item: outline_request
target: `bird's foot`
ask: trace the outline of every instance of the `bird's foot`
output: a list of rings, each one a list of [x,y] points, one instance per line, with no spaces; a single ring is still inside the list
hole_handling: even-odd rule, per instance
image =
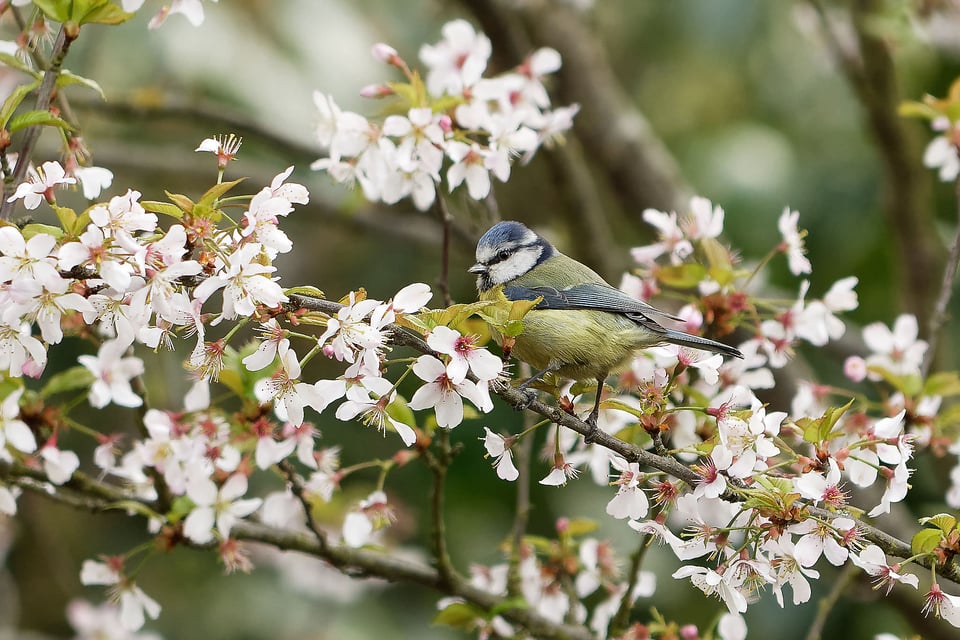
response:
[[[536,392],[530,389],[524,388],[518,388],[521,394],[521,399],[518,403],[514,405],[516,410],[521,411],[528,409],[537,398]]]
[[[590,427],[590,432],[584,435],[584,440],[585,444],[593,444],[596,440],[599,430],[598,425],[597,427],[598,412],[592,412],[584,422]]]
[[[669,453],[665,445],[664,445],[661,432],[658,429],[652,436],[654,447],[656,453],[661,456],[665,456]]]

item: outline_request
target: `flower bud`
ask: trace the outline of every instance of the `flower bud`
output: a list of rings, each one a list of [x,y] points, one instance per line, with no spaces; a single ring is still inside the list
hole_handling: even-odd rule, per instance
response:
[[[368,98],[382,98],[395,94],[394,90],[386,84],[371,84],[361,88],[359,93],[361,97]]]
[[[858,356],[850,356],[845,360],[843,368],[844,374],[850,380],[857,383],[861,382],[866,378],[867,372],[867,368],[866,361],[862,358]]]
[[[389,64],[395,64],[394,59],[398,58],[397,51],[392,47],[384,43],[377,43],[372,46],[371,52],[372,56],[378,61]]]

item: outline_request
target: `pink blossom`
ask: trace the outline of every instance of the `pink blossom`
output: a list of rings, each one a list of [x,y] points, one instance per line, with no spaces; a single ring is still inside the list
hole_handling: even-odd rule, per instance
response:
[[[494,463],[498,477],[504,480],[511,481],[515,481],[519,476],[519,472],[514,464],[510,448],[513,442],[513,438],[508,439],[498,434],[494,433],[488,428],[484,427],[487,436],[483,440],[487,455],[495,458]]]
[[[447,372],[452,382],[457,383],[462,382],[466,377],[468,370],[472,371],[476,377],[482,381],[488,381],[496,379],[502,371],[503,365],[501,359],[486,350],[476,345],[476,338],[472,336],[465,336],[454,330],[444,326],[438,326],[431,330],[427,337],[427,343],[434,350],[449,356],[450,360],[447,366]]]
[[[438,425],[445,428],[455,428],[463,419],[462,397],[469,399],[479,410],[485,413],[493,409],[486,382],[476,383],[466,379],[456,383],[442,362],[433,356],[424,355],[419,357],[412,370],[415,374],[427,383],[416,391],[408,404],[415,411],[434,407]]]
[[[36,209],[45,198],[51,202],[55,201],[52,190],[59,185],[76,184],[76,179],[67,176],[62,166],[57,162],[48,161],[43,163],[42,167],[38,169],[33,177],[19,185],[13,195],[7,198],[7,202],[13,202],[22,198],[25,206],[28,210]]]
[[[918,576],[910,574],[900,574],[900,565],[896,564],[891,566],[887,564],[885,554],[878,546],[871,544],[859,553],[851,553],[850,558],[852,562],[874,578],[876,589],[886,586],[888,594],[894,585],[898,582],[918,588]]]

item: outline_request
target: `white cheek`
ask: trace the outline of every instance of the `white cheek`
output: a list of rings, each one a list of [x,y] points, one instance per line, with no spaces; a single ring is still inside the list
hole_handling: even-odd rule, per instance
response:
[[[513,254],[509,259],[495,265],[490,269],[490,275],[493,282],[497,284],[503,284],[523,275],[533,268],[536,264],[541,252],[540,247],[523,249]]]

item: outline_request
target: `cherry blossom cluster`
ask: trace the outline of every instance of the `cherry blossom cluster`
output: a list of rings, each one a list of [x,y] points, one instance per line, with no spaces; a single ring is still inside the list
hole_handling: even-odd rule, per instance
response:
[[[228,571],[252,569],[253,559],[236,537],[251,520],[349,549],[390,544],[399,505],[392,500],[391,471],[419,458],[434,467],[451,430],[494,407],[490,392],[505,382],[505,362],[470,331],[469,317],[479,315],[505,336],[522,330],[522,302],[509,309],[510,326],[501,326],[489,302],[429,310],[430,286],[410,283],[382,301],[358,289],[329,305],[315,288],[282,289],[274,261],[294,246],[279,224],[310,196],[285,170],[253,195],[232,195],[240,182],[222,180],[241,143],[229,136],[204,140],[196,150],[217,156],[217,183],[197,199],[171,194],[169,202],[146,202],[133,189],[77,212],[57,202],[57,190],[79,184],[90,201],[112,186],[112,173],[85,163],[82,141],[71,137],[64,161],[33,167],[7,200],[35,211],[46,203],[60,224],[0,225],[0,471],[0,514],[14,517],[22,488],[41,488],[53,495],[88,478],[79,469],[91,469],[132,511],[147,517],[149,531],[164,549],[184,544],[215,549]],[[926,374],[927,346],[912,315],[862,327],[863,352],[844,358],[842,369],[850,389],[800,381],[788,406],[770,406],[763,400],[797,350],[829,346],[849,331],[841,315],[858,307],[855,276],[822,286],[814,281],[797,212],[786,208],[777,220],[780,241],[757,264],[744,264],[723,241],[724,210],[697,196],[685,212],[644,211],[657,241],[631,250],[638,267],[622,277],[621,289],[643,301],[667,291],[687,302],[676,312],[685,330],[737,343],[745,358],[735,360],[669,345],[641,353],[604,394],[597,426],[604,433],[658,455],[661,465],[644,466],[561,427],[547,428],[538,483],[559,489],[583,476],[605,489],[607,516],[668,548],[681,564],[671,576],[722,602],[727,610],[707,633],[728,640],[746,638],[745,611],[767,589],[781,605],[806,603],[822,566],[854,564],[885,593],[898,585],[920,589],[912,561],[943,565],[960,554],[960,523],[946,512],[921,519],[910,557],[891,563],[865,521],[883,517],[907,495],[917,455],[958,456],[945,503],[960,509],[960,448],[940,407],[960,396],[960,377],[954,372]],[[358,184],[368,200],[396,203],[407,197],[422,211],[435,203],[444,174],[449,192],[464,184],[471,199],[487,198],[493,177],[506,182],[517,157],[525,160],[569,130],[578,107],[552,108],[543,80],[561,66],[558,52],[541,48],[510,72],[487,77],[491,42],[464,20],[445,24],[441,42],[420,49],[423,77],[386,44],[373,47],[375,58],[402,71],[406,80],[364,88],[363,96],[393,99],[393,113],[380,122],[340,109],[330,95],[314,95],[321,118],[316,134],[329,155],[313,164],[341,183]],[[629,608],[656,592],[656,575],[621,562],[611,544],[592,536],[594,523],[561,518],[552,539],[528,534],[500,565],[471,567],[470,585],[506,600],[522,596],[526,608],[553,624],[584,624],[599,636],[700,638],[700,630],[661,619],[630,625]],[[139,630],[162,609],[137,581],[146,547],[83,562],[79,582],[107,588],[109,604],[74,602],[67,615],[81,635],[150,638]],[[165,409],[148,405],[143,386],[147,354],[185,344],[183,405]],[[342,465],[340,445],[311,422],[317,416],[376,428],[397,449],[389,457]],[[503,606],[486,611],[460,598],[444,598],[438,620],[486,636],[527,637]],[[929,147],[924,161],[948,180],[960,173],[954,109],[960,82],[947,101],[925,103],[939,136]],[[520,478],[513,447],[545,429],[548,420],[511,435],[487,420],[466,437],[479,439],[499,479]],[[84,397],[94,409],[115,405],[136,411],[138,436],[84,426],[70,411]],[[923,609],[960,627],[960,597],[942,591],[935,569]],[[71,337],[91,347],[67,370],[49,372],[47,353]],[[782,256],[797,281],[790,294],[769,294],[762,268]],[[580,415],[593,390],[566,384],[553,390],[559,410]],[[202,20],[201,0],[175,0],[150,23],[155,27],[174,12],[197,24]],[[348,477],[376,471],[376,485],[359,499],[341,490]],[[316,380],[307,365],[322,358],[340,374]],[[83,436],[97,441],[90,460],[75,453]],[[214,383],[231,392],[232,405],[211,398]],[[135,12],[144,0],[123,0],[123,9]],[[334,514],[318,524],[315,506]],[[76,394],[80,400],[57,402],[58,394]],[[413,358],[398,348],[416,344]]]
[[[173,0],[168,4],[164,4],[151,19],[148,25],[150,29],[160,28],[163,24],[170,15],[178,14],[182,15],[195,27],[200,26],[204,21],[205,17],[202,0]],[[120,0],[123,10],[132,13],[138,11],[144,4],[146,0]]]
[[[731,616],[725,624],[745,631],[740,616],[761,591],[769,588],[783,607],[786,586],[794,604],[808,601],[821,559],[837,567],[852,561],[887,591],[897,582],[918,588],[918,577],[887,561],[882,550],[865,538],[856,518],[858,490],[880,486],[880,500],[863,508],[870,518],[880,517],[906,496],[916,450],[948,441],[936,416],[945,397],[958,395],[957,374],[943,373],[924,381],[921,369],[928,345],[918,338],[917,320],[908,314],[898,317],[891,328],[879,322],[863,327],[862,340],[869,352],[847,358],[842,367],[852,384],[873,384],[882,403],[870,402],[859,387],[844,390],[801,381],[789,406],[774,411],[757,397],[775,384],[776,371],[784,367],[803,342],[818,348],[845,335],[846,325],[837,315],[857,308],[854,276],[832,284],[821,298],[809,299],[810,280],[800,281],[794,303],[774,302],[753,292],[759,268],[782,253],[792,274],[807,277],[812,271],[795,211],[785,210],[778,221],[782,242],[757,266],[743,266],[719,240],[723,227],[724,210],[702,198],[693,198],[686,214],[648,210],[643,215],[658,233],[657,242],[632,250],[639,269],[624,276],[621,288],[645,301],[664,289],[690,290],[690,302],[679,311],[686,331],[737,337],[744,359],[724,362],[721,356],[671,346],[654,348],[637,357],[618,382],[618,393],[604,400],[597,427],[610,434],[645,447],[669,447],[672,454],[691,465],[692,477],[678,478],[632,464],[602,446],[586,444],[575,432],[555,431],[544,446],[543,457],[554,461],[540,484],[562,486],[583,472],[599,485],[613,487],[605,512],[613,518],[626,520],[633,529],[664,542],[684,565],[673,574],[725,603]],[[511,450],[525,434],[503,436],[488,428],[483,442],[500,478],[513,481],[518,477]],[[952,599],[934,583],[926,607],[951,622],[956,620]],[[949,525],[926,548],[933,553],[954,553]],[[587,619],[578,602],[563,604],[555,615]],[[946,502],[960,504],[960,464]],[[577,390],[561,389],[561,406],[578,406]],[[605,620],[599,606],[592,620]]]
[[[373,46],[374,57],[403,71],[408,82],[383,84],[365,88],[361,93],[368,97],[395,97],[394,114],[377,123],[357,113],[340,110],[332,96],[317,92],[313,95],[321,117],[316,136],[329,155],[315,162],[312,168],[325,171],[340,183],[360,185],[365,199],[393,204],[409,196],[417,209],[426,210],[434,203],[445,165],[446,184],[450,192],[465,183],[470,197],[482,201],[491,191],[491,175],[502,182],[509,180],[512,162],[519,156],[526,163],[541,146],[555,143],[572,125],[577,105],[552,109],[543,78],[561,68],[560,55],[547,47],[534,52],[514,70],[492,77],[484,77],[491,51],[491,41],[462,19],[447,23],[442,29],[443,39],[435,45],[423,45],[418,56],[426,68],[426,78],[411,69],[393,48],[383,43]]]
[[[953,183],[960,175],[960,118],[958,118],[958,106],[960,106],[960,79],[956,79],[951,85],[945,98],[940,99],[927,95],[922,102],[908,102],[901,106],[902,113],[923,118],[929,121],[932,129],[937,134],[928,144],[923,153],[923,163],[927,168],[936,169],[940,180]]]
[[[600,637],[606,637],[609,625],[624,601],[632,604],[641,598],[649,598],[656,592],[657,576],[651,571],[639,570],[634,577],[624,575],[614,548],[610,543],[589,536],[595,525],[587,521],[562,518],[556,522],[556,540],[541,539],[526,543],[516,559],[519,589],[530,608],[548,620],[558,623],[569,621],[587,625]],[[504,637],[513,637],[519,631],[501,616],[471,609],[462,600],[447,598],[439,602],[440,614],[438,621],[443,622],[458,616],[469,616],[480,635],[495,633]],[[472,585],[485,591],[502,596],[507,596],[510,563],[488,566],[472,565],[470,580]],[[589,612],[581,602],[599,595],[602,600]]]
[[[137,499],[153,504],[160,500],[172,505],[171,511],[151,513],[151,531],[176,526],[179,535],[198,545],[217,543],[226,564],[240,569],[250,565],[229,537],[234,524],[259,510],[263,522],[281,527],[305,526],[305,509],[288,487],[261,497],[249,497],[249,475],[294,460],[306,470],[303,497],[328,503],[344,478],[355,470],[340,468],[338,446],[315,449],[316,429],[304,419],[306,408],[320,413],[336,402],[335,418],[395,432],[407,448],[418,442],[417,422],[394,418],[398,383],[385,378],[391,333],[400,318],[421,310],[433,296],[427,284],[410,284],[384,303],[352,292],[334,314],[305,311],[287,317],[281,309],[290,299],[276,280],[274,258],[293,249],[291,240],[277,225],[296,205],[309,202],[304,186],[286,181],[292,166],[250,198],[237,222],[232,222],[221,202],[237,183],[220,182],[195,202],[177,195],[171,203],[142,202],[134,190],[78,214],[57,204],[55,189],[70,182],[57,162],[48,162],[10,197],[36,208],[46,201],[59,214],[63,229],[37,225],[0,227],[0,273],[5,313],[0,321],[3,356],[0,365],[8,378],[44,378],[48,350],[69,335],[85,336],[97,344],[96,354],[82,354],[66,379],[56,378],[58,391],[87,389],[91,406],[141,407],[144,402],[140,379],[146,368],[136,345],[156,350],[187,340],[193,345],[185,366],[194,381],[177,411],[144,408],[140,438],[121,448],[121,435],[74,427],[98,440],[92,461],[100,474],[117,480]],[[431,410],[437,427],[451,430],[464,420],[464,397],[483,413],[493,408],[488,385],[502,374],[503,362],[478,344],[475,337],[426,319],[418,324],[431,351],[408,363],[407,371],[422,382],[404,405],[413,410]],[[54,486],[66,483],[82,464],[77,454],[61,445],[71,428],[61,420],[33,428],[24,423],[24,405],[39,398],[19,384],[0,404],[0,459],[40,467]],[[81,582],[109,586],[119,605],[119,620],[131,632],[159,614],[160,606],[143,593],[119,556],[107,563],[86,563]],[[344,512],[342,543],[360,548],[391,521],[391,507],[380,489]],[[210,402],[210,385],[227,372],[253,376],[252,388],[239,393],[250,406],[248,412],[233,416]],[[220,174],[239,149],[239,140],[231,136],[204,140],[196,151],[215,153]],[[302,368],[317,355],[343,364],[343,376],[305,382]],[[236,354],[230,341],[250,320],[257,320],[259,338]],[[14,515],[18,488],[0,484],[0,508]],[[323,326],[315,335],[290,330],[287,323]],[[173,219],[167,229],[160,225],[160,215]],[[308,343],[308,353],[297,353],[301,341]]]

